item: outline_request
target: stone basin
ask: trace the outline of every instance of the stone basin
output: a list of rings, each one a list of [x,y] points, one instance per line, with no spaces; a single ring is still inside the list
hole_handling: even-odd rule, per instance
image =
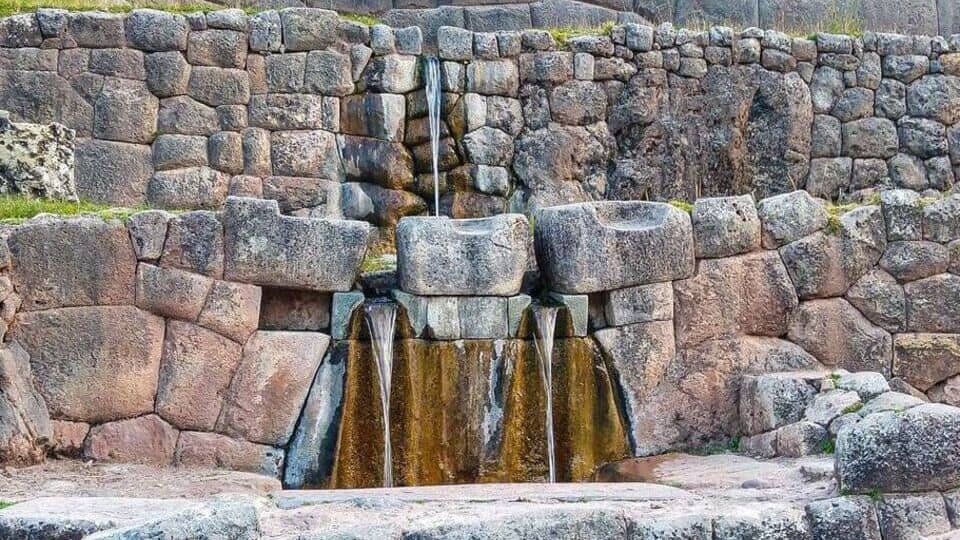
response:
[[[539,264],[552,291],[569,294],[592,293],[645,284],[686,278],[693,274],[695,262],[691,220],[687,213],[669,204],[640,201],[606,201],[572,204],[543,208],[537,214],[535,234]]]
[[[530,235],[527,218],[520,214],[503,214],[491,217],[475,219],[453,219],[445,217],[405,217],[399,222],[396,232],[397,260],[400,285],[404,291],[415,295],[478,296],[514,296],[520,291],[523,275],[527,267]]]

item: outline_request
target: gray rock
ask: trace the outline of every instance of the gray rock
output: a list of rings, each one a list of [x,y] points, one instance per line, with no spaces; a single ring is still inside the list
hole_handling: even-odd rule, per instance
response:
[[[296,287],[321,291],[350,291],[368,242],[369,225],[363,222],[281,217],[277,202],[232,197],[227,200],[224,216],[224,239],[225,275],[228,279],[271,286]]]
[[[804,237],[824,228],[829,220],[825,207],[805,191],[801,190],[768,198],[760,201],[758,205],[758,212],[761,222],[761,233],[763,247],[769,249],[784,245]]]
[[[584,125],[591,124],[605,118],[607,98],[602,86],[594,82],[574,80],[554,88],[550,95],[550,106],[553,120],[560,123],[570,125]]]
[[[838,194],[847,190],[851,180],[853,161],[845,156],[838,158],[815,158],[810,161],[810,170],[805,189],[813,196],[828,199],[836,199]]]
[[[343,179],[344,173],[337,152],[337,139],[331,132],[320,130],[309,131],[274,131],[271,136],[271,160],[274,175],[297,177],[316,177],[338,182]],[[344,149],[344,161],[348,159]]]
[[[282,25],[283,45],[286,51],[298,51],[321,50],[335,43],[337,35],[337,25],[338,15],[335,11],[309,8],[287,8],[279,12]]]
[[[247,45],[247,34],[231,30],[219,30],[216,29],[190,33],[187,54],[187,58],[191,65],[216,66],[227,68],[244,68],[246,63]]]
[[[946,130],[942,124],[933,120],[918,118],[904,118],[899,121],[900,148],[907,152],[922,158],[927,158],[947,154]]]
[[[818,114],[825,114],[830,112],[839,98],[843,94],[844,86],[842,75],[839,71],[827,66],[822,66],[816,69],[810,82],[810,90],[813,103],[814,112]]]
[[[160,316],[195,321],[198,317],[213,283],[211,279],[177,269],[156,267],[148,264],[140,264],[137,271],[136,292],[136,306]]]
[[[378,138],[390,141],[398,142],[403,140],[404,132],[405,100],[403,96],[390,94],[363,94],[343,98],[341,106],[341,128],[344,133]]]
[[[710,198],[698,199],[694,205],[692,216],[695,250],[696,258],[726,257],[755,250],[760,248],[760,235],[761,225],[752,196],[746,195],[741,197]]]
[[[937,491],[953,489],[960,483],[960,440],[957,436],[960,429],[960,409],[938,404],[921,404],[902,412],[884,412],[866,416],[862,421],[838,433],[836,448],[837,472],[841,488],[860,494],[875,489],[882,491]]]
[[[777,429],[777,449],[779,455],[790,457],[799,457],[823,453],[823,444],[829,437],[827,430],[821,425],[806,421],[795,422]]]
[[[847,122],[872,116],[874,111],[874,93],[870,89],[856,87],[846,89],[832,109],[831,114],[842,122]]]
[[[903,289],[892,276],[880,269],[874,269],[867,273],[850,287],[845,295],[846,299],[874,324],[879,326],[890,332],[900,332],[906,330],[906,301]]]
[[[950,531],[951,527],[943,497],[938,493],[917,495],[904,495],[896,494],[884,496],[882,500],[877,503],[877,511],[881,530],[885,539],[902,540],[913,538],[926,537]]]
[[[889,243],[879,262],[880,266],[898,280],[902,282],[913,281],[945,272],[950,263],[950,255],[946,246],[934,242],[924,241],[898,241]]]
[[[127,40],[135,48],[150,52],[167,51],[181,51],[187,49],[187,38],[189,27],[186,19],[181,15],[149,9],[137,9],[126,17],[125,28]]]
[[[918,191],[924,189],[928,186],[924,164],[920,159],[908,154],[899,153],[888,161],[889,176],[892,183],[899,187]]]
[[[353,80],[351,72],[351,61],[348,56],[331,50],[324,51],[312,51],[307,54],[304,76],[304,91],[331,96],[345,96],[354,90]]]
[[[854,371],[877,371],[886,374],[890,372],[892,345],[890,334],[878,327],[874,326],[843,298],[833,298],[824,300],[814,300],[801,303],[791,322],[788,337],[827,366],[843,368]]]
[[[886,392],[890,391],[890,387],[886,379],[882,373],[875,372],[843,373],[836,382],[837,388],[841,390],[848,390],[856,392],[862,401],[867,401]]]
[[[185,96],[181,96],[162,100],[157,121],[157,128],[159,133],[164,133],[190,135],[209,135],[219,130],[219,121],[215,109],[207,106]]]
[[[609,291],[604,295],[604,311],[606,323],[611,326],[622,326],[635,323],[647,322],[672,319],[674,306],[673,286],[668,282],[623,288]]]
[[[947,125],[951,125],[960,120],[960,78],[941,75],[928,75],[909,85],[907,91],[907,112],[912,116],[931,118]]]
[[[544,52],[540,53],[525,53],[520,55],[519,62],[520,81],[533,83],[540,82],[550,82],[560,84],[573,77],[573,54],[568,52]]]
[[[401,288],[408,293],[423,295],[479,295],[512,296],[519,292],[523,275],[527,267],[529,228],[525,217],[514,213],[489,218],[466,220],[408,217],[401,219],[396,232],[398,255],[398,271]]]
[[[886,158],[894,156],[898,149],[898,137],[896,128],[893,122],[887,119],[871,117],[847,123],[842,126],[842,151],[844,155],[863,158],[876,157]]]
[[[901,413],[909,409],[927,402],[926,401],[912,395],[902,393],[894,391],[886,392],[867,402],[856,414],[864,418],[878,413],[887,412]]]
[[[927,56],[915,55],[887,55],[883,57],[882,68],[883,76],[892,78],[905,83],[909,83],[926,74],[929,69],[929,59]]]
[[[834,117],[827,115],[814,115],[813,134],[811,140],[811,157],[835,157],[840,155],[841,147],[841,122]]]
[[[53,124],[46,126],[29,124],[11,123],[5,120],[0,121],[0,192],[53,199],[77,200],[78,196],[74,178],[74,132],[59,124]]]
[[[46,403],[35,387],[28,354],[19,344],[13,341],[0,350],[0,459],[7,463],[16,464],[31,464],[41,461],[46,453],[46,448],[53,438],[53,431]]]
[[[389,55],[373,57],[369,63],[363,77],[368,89],[372,91],[402,94],[415,90],[420,84],[420,72],[417,57],[409,55],[389,54]]]
[[[250,18],[250,29],[249,46],[252,51],[274,52],[279,52],[283,44],[282,25],[280,14],[276,11],[269,10],[258,13]]]
[[[155,170],[167,170],[190,167],[199,167],[208,165],[207,144],[207,138],[201,136],[179,135],[168,135],[164,134],[155,138],[153,145],[153,164]]]
[[[421,28],[412,25],[411,27],[399,28],[394,31],[397,50],[400,54],[420,55],[422,51],[423,38]]]
[[[43,37],[38,19],[38,17],[31,13],[23,13],[4,18],[0,25],[0,43],[4,47],[37,47],[42,43]]]
[[[934,202],[923,207],[923,239],[943,243],[947,243],[960,238],[960,192]]]
[[[793,376],[789,373],[766,375],[747,375],[743,377],[740,389],[739,414],[746,434],[751,435],[769,431],[803,419],[804,411],[816,394],[814,387],[802,376]]]
[[[472,60],[473,42],[473,35],[470,31],[450,26],[441,26],[437,32],[437,45],[439,52],[440,58],[447,60],[464,61]]]
[[[761,458],[772,458],[777,456],[777,431],[762,433],[755,435],[741,437],[739,445],[739,451],[749,456]]]
[[[223,276],[223,229],[218,215],[209,211],[193,211],[174,216],[168,223],[167,238],[163,245],[163,253],[160,260],[161,266],[178,268],[195,273],[217,278]]]
[[[211,538],[234,538],[238,540],[251,540],[259,537],[261,503],[252,497],[243,495],[221,495],[202,503],[179,511],[126,526],[99,532],[89,537],[100,540],[127,540],[135,538],[156,537],[194,537],[203,536]]]
[[[889,241],[912,240],[921,240],[923,208],[919,195],[913,190],[888,190],[882,192],[880,196],[881,207],[887,232],[887,237]]]
[[[413,183],[414,177],[413,171],[414,167],[413,159],[406,147],[399,143],[392,143],[372,138],[343,135],[338,140],[346,177],[353,180],[369,182],[373,182],[380,186],[392,189],[405,189]],[[325,158],[327,163],[336,158],[332,152]]]
[[[436,340],[459,340],[461,330],[459,310],[459,297],[428,297],[425,301],[425,307],[426,337]]]
[[[242,9],[234,8],[232,9],[220,9],[208,12],[205,15],[207,25],[211,28],[230,30],[241,32],[246,32],[248,29],[248,17]]]
[[[863,403],[857,392],[838,389],[822,392],[813,399],[804,412],[804,419],[827,427],[837,418],[844,414],[858,410]]]
[[[156,207],[174,209],[211,209],[221,207],[227,193],[228,183],[230,178],[228,174],[206,167],[192,167],[189,168],[155,172],[151,178],[147,188],[146,198],[148,203]]]
[[[901,391],[926,399],[922,393],[944,380],[960,372],[960,356],[957,352],[957,336],[953,334],[919,333],[897,334],[895,342],[893,364],[894,373],[903,378],[904,382],[912,386]]]
[[[159,101],[148,90],[144,82],[119,79],[108,79],[105,83],[102,91],[94,104],[93,133],[97,138],[125,142],[150,144],[157,130]]]
[[[245,70],[200,66],[193,66],[191,72],[187,92],[190,97],[200,102],[210,106],[230,105],[234,104],[245,105],[250,101],[250,88],[249,75]]]
[[[907,88],[903,83],[890,79],[883,79],[880,84],[876,92],[875,101],[875,111],[877,115],[894,120],[898,119],[906,114],[906,98]]]
[[[811,524],[812,537],[816,540],[827,540],[841,538],[853,540],[881,540],[881,534],[876,511],[872,502],[867,496],[845,496],[811,502],[805,508],[806,512]]]
[[[377,24],[370,28],[370,45],[375,54],[380,55],[392,53],[396,51],[395,42],[395,38],[393,29],[386,25],[381,24]]]
[[[124,15],[93,11],[95,12],[71,12],[68,17],[67,27],[68,33],[74,40],[78,47],[101,48],[108,47],[121,48],[126,46]],[[148,12],[145,17],[149,18],[152,12]],[[173,32],[170,37],[175,37],[177,32]]]
[[[870,158],[864,159],[857,159],[853,161],[853,167],[850,185],[850,189],[868,189],[876,187],[884,187],[890,184],[889,173],[887,162],[882,159]]]
[[[78,195],[85,199],[129,206],[136,206],[145,202],[147,185],[153,172],[150,147],[146,146],[90,139],[77,144],[75,159],[76,166],[75,177]]]
[[[507,299],[498,297],[482,297],[478,296],[460,298],[458,304],[460,326],[460,337],[464,339],[499,339],[508,337],[508,311]]]
[[[466,75],[467,91],[487,95],[517,96],[519,83],[519,76],[516,64],[510,60],[476,60],[467,64]]]
[[[242,146],[242,139],[239,133],[227,131],[222,131],[216,133],[209,138],[208,148],[209,160],[210,166],[220,171],[235,175],[243,172],[244,168],[244,158]]]
[[[130,217],[127,224],[134,250],[138,260],[155,261],[159,260],[162,254],[163,246],[166,239],[168,222],[173,216],[166,212],[159,210],[149,210],[139,212]]]
[[[952,333],[960,326],[960,277],[949,274],[940,274],[909,283],[904,286],[907,304],[907,328],[911,331]]]
[[[694,257],[692,230],[689,215],[667,204],[640,202],[603,202],[568,205],[541,209],[537,216],[535,232],[541,266],[552,289],[559,292],[572,293],[595,292],[687,277],[693,273]],[[655,260],[642,254],[655,252],[659,254]]]

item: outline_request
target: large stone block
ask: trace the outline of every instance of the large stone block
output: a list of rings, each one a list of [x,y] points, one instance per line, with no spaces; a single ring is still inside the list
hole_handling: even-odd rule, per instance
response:
[[[247,52],[247,38],[245,33],[228,30],[206,30],[191,32],[189,39],[189,46],[187,52],[187,59],[191,65],[209,66],[244,69]]]
[[[949,274],[939,274],[934,276],[909,283],[904,286],[907,309],[907,330],[917,332],[935,332],[956,333],[960,332],[960,276]]]
[[[288,8],[280,11],[280,18],[282,25],[283,48],[287,51],[304,51],[325,49],[336,41],[338,16],[335,11],[307,8]]]
[[[695,202],[692,214],[692,221],[696,257],[703,258],[728,257],[760,248],[761,236],[761,224],[752,195],[745,195],[740,197],[706,198],[699,199]]]
[[[243,357],[227,392],[223,409],[218,422],[218,431],[254,442],[276,446],[285,446],[293,434],[294,429],[314,377],[329,344],[329,337],[323,334],[308,332],[279,332],[259,331],[252,336],[243,349]]]
[[[538,258],[551,289],[563,293],[590,293],[688,277],[694,272],[694,251],[691,222],[688,214],[668,204],[635,201],[625,202],[584,203],[544,208],[538,211],[535,230]]]
[[[181,433],[177,442],[174,458],[174,465],[189,467],[222,468],[230,470],[249,472],[277,478],[284,467],[284,450],[235,439],[214,433],[185,431]]]
[[[230,175],[207,167],[192,167],[181,169],[155,172],[148,183],[146,198],[148,203],[156,207],[174,209],[215,209],[221,207],[228,191]]]
[[[300,218],[281,216],[277,202],[231,197],[227,200],[224,213],[225,277],[230,280],[271,286],[301,288],[322,291],[349,291],[359,271],[360,263],[366,251],[370,230],[369,224],[359,221]]]
[[[950,262],[950,254],[946,246],[934,242],[924,241],[898,241],[889,243],[879,262],[880,267],[884,269],[901,282],[908,281],[913,281],[946,272]]]
[[[926,392],[938,383],[960,373],[960,334],[920,333],[901,333],[894,337],[893,374],[901,378],[921,392]]]
[[[45,455],[46,446],[53,441],[54,433],[47,407],[42,397],[36,390],[32,376],[29,357],[20,345],[13,341],[0,350],[0,461],[15,464],[31,464],[41,461]]]
[[[788,338],[802,347],[826,366],[842,368],[852,371],[874,371],[890,375],[892,340],[890,334],[881,328],[874,326],[843,298],[820,299],[801,303],[790,324]]]
[[[808,504],[805,509],[811,524],[811,532],[814,540],[825,540],[843,538],[851,540],[881,540],[881,535],[875,508],[871,500],[864,496],[843,496],[830,499],[815,501]]]
[[[344,178],[337,150],[337,140],[333,133],[321,130],[310,131],[278,131],[271,134],[271,158],[274,176],[317,177],[339,182]]]
[[[923,208],[923,239],[941,243],[945,243],[960,239],[960,194],[955,194],[932,203]]]
[[[516,63],[511,60],[475,60],[467,65],[466,76],[467,91],[487,95],[516,96],[519,88],[519,76]]]
[[[127,16],[125,22],[125,31],[127,39],[132,47],[146,51],[181,51],[186,49],[189,26],[185,16],[151,9],[137,9]]]
[[[747,375],[743,377],[740,388],[739,413],[746,434],[756,434],[772,430],[803,419],[805,410],[814,398],[817,390],[801,374],[795,375],[788,372],[768,375]]]
[[[802,238],[820,230],[826,226],[828,221],[828,214],[822,202],[812,197],[808,192],[802,190],[762,199],[758,205],[758,212],[761,222],[761,231],[763,247],[768,249],[775,248]]]
[[[246,105],[250,99],[250,84],[249,75],[246,71],[238,69],[201,66],[194,66],[191,70],[187,91],[190,97],[209,106],[231,105],[235,104]]]
[[[131,419],[116,421],[93,427],[90,431],[85,442],[83,454],[85,458],[108,462],[122,462],[139,463],[160,466],[170,465],[172,460],[179,433],[159,417],[152,414]]]
[[[370,182],[389,189],[405,189],[411,187],[414,181],[414,168],[413,157],[404,145],[373,138],[342,135],[338,139],[345,175],[352,180]]]
[[[606,324],[612,326],[621,326],[629,324],[673,319],[674,313],[674,300],[673,287],[670,282],[658,283],[625,288],[610,291],[604,295],[604,316]]]
[[[115,420],[153,412],[164,330],[163,320],[131,306],[102,306],[55,309],[38,312],[20,313],[11,337],[20,343],[30,355],[37,388],[47,403],[53,418],[93,423]]]
[[[922,77],[907,87],[907,111],[909,115],[919,117],[931,118],[949,126],[960,120],[960,78],[946,75],[933,74]]]
[[[136,258],[125,226],[117,221],[104,221],[98,218],[32,220],[16,228],[7,240],[14,263],[10,276],[23,301],[22,309],[28,311],[101,304],[132,304],[134,296],[134,276],[136,269]]]
[[[160,368],[155,412],[180,429],[210,431],[214,429],[224,403],[224,397],[242,356],[241,345],[215,333],[190,323],[172,320],[167,322]]]
[[[863,276],[847,290],[845,298],[873,323],[891,332],[898,332],[906,329],[906,301],[903,289],[891,275],[881,269],[876,268]]]
[[[262,291],[260,287],[245,284],[222,281],[215,281],[207,296],[203,307],[198,318],[198,324],[229,338],[238,343],[245,343],[251,334],[257,329],[261,307]]]
[[[524,273],[528,267],[529,227],[526,217],[518,214],[507,214],[487,218],[463,220],[423,217],[406,217],[400,220],[396,233],[400,288],[409,293],[423,295],[439,295],[512,296],[519,292]]]
[[[343,133],[377,138],[395,142],[403,141],[404,135],[405,98],[401,95],[389,94],[364,94],[344,98],[341,105],[341,129]]]
[[[169,221],[167,234],[160,260],[160,266],[178,268],[191,272],[217,278],[223,276],[223,229],[219,215],[209,211],[194,211],[180,214]]]
[[[685,347],[716,338],[742,335],[763,335],[775,337],[786,333],[791,315],[798,303],[797,295],[786,269],[777,254],[771,250],[734,257],[699,261],[696,275],[687,279],[676,281],[674,285],[676,331],[678,344]]]
[[[199,315],[213,283],[210,278],[174,268],[164,268],[146,264],[139,264],[137,271],[137,283],[136,306],[163,317],[176,318],[194,322]]]
[[[88,139],[78,142],[75,157],[75,179],[78,195],[83,199],[132,207],[143,204],[146,199],[147,187],[153,172],[150,146],[106,141],[94,139]]]
[[[904,492],[945,491],[960,486],[960,409],[940,404],[922,404],[902,412],[889,411],[868,416],[856,424],[839,432],[836,445],[836,469],[841,489],[856,493],[865,493],[875,490],[882,492]]]

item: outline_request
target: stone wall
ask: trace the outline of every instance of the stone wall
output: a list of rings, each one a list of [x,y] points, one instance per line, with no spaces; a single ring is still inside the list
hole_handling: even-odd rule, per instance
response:
[[[945,190],[954,183],[960,163],[960,40],[868,33],[861,38],[820,34],[813,40],[752,28],[737,32],[721,26],[703,32],[628,23],[613,28],[610,36],[581,36],[559,45],[545,30],[474,32],[453,28],[437,29],[444,92],[440,147],[441,211],[454,217],[487,216],[507,211],[528,212],[550,204],[609,199],[680,199],[749,193],[759,198],[803,188],[820,197],[858,199],[876,187]],[[77,131],[76,182],[80,197],[120,204],[186,209],[220,209],[227,194],[260,196],[278,201],[282,213],[360,218],[391,231],[400,217],[432,211],[433,187],[423,71],[424,38],[418,28],[369,27],[339,19],[333,11],[295,7],[248,17],[237,9],[183,16],[146,10],[120,15],[41,10],[0,20],[0,104],[15,121],[60,122]]]
[[[6,335],[29,355],[34,381],[53,418],[54,451],[106,460],[212,465],[286,475],[287,485],[376,485],[381,464],[379,401],[372,378],[373,363],[360,307],[366,297],[388,295],[399,304],[393,403],[395,474],[404,484],[533,479],[543,477],[543,391],[537,378],[532,307],[559,305],[554,395],[561,479],[587,479],[596,465],[630,454],[647,455],[732,438],[744,432],[738,409],[739,381],[747,374],[800,370],[872,371],[884,375],[893,389],[957,406],[960,374],[960,195],[926,199],[909,190],[882,191],[876,204],[835,207],[800,190],[755,202],[750,196],[698,199],[690,213],[665,203],[607,201],[547,208],[537,212],[533,239],[522,215],[464,222],[407,217],[397,231],[398,271],[366,276],[356,285],[360,260],[371,238],[369,226],[357,221],[284,217],[275,202],[230,197],[223,212],[197,211],[175,215],[153,210],[134,215],[128,222],[38,217],[8,232],[14,293],[3,304],[10,314],[20,308]]]

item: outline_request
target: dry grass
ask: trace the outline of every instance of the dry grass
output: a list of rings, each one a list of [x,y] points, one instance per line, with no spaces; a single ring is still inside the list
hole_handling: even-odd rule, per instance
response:
[[[558,46],[565,47],[570,39],[579,36],[610,36],[615,23],[611,21],[604,24],[598,27],[589,28],[577,27],[569,27],[551,28],[545,30],[551,35]]]
[[[213,11],[225,7],[208,2],[192,0],[0,0],[0,16],[7,16],[19,13],[31,12],[41,8],[58,8],[73,11],[101,11],[115,13],[125,13],[138,8],[147,8],[176,13],[187,13]]]

